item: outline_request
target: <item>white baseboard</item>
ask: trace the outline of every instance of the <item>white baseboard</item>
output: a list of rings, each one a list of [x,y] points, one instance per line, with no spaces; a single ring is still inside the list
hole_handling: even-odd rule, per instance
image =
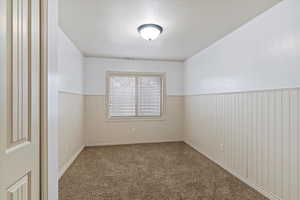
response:
[[[271,200],[282,200],[282,199],[275,195],[265,190],[260,186],[258,186],[250,181],[249,179],[246,179],[240,176],[231,170],[227,168],[220,163],[216,161],[209,156],[205,153],[201,151],[195,146],[192,143],[185,140],[184,143],[185,143],[203,155],[213,162],[215,163],[222,168],[240,180],[246,184],[260,193],[264,196]]]
[[[68,163],[65,163],[63,167],[59,170],[59,179],[61,178],[66,171],[71,165],[75,160],[84,148],[86,146],[84,145],[82,146],[81,146],[79,150],[66,162]]]
[[[128,142],[111,142],[95,143],[85,145],[88,147],[99,146],[111,146],[122,145],[139,144],[143,144],[160,143],[177,142],[183,142],[183,140],[161,140],[159,141],[144,141]]]

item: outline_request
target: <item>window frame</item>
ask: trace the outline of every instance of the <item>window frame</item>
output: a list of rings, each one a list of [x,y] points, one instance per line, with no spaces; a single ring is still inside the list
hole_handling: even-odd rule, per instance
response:
[[[106,84],[105,101],[105,105],[106,115],[105,113],[106,120],[110,121],[114,121],[141,120],[163,120],[165,119],[166,109],[166,102],[165,104],[166,96],[166,73],[164,72],[139,72],[119,71],[107,71],[106,74]],[[160,94],[161,92],[160,99],[161,97],[160,106],[160,115],[158,116],[110,116],[109,111],[109,102],[110,78],[113,76],[132,76],[136,77],[145,76],[159,76],[161,81],[161,85]],[[136,106],[138,105],[136,102]],[[137,95],[136,98],[138,98]]]

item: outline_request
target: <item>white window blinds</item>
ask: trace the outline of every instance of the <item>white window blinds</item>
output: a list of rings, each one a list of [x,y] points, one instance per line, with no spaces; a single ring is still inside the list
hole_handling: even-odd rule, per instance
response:
[[[138,116],[160,116],[161,112],[161,77],[157,76],[140,76],[142,77],[137,77],[138,81],[137,90],[138,88],[138,99],[137,103],[138,107]]]
[[[136,84],[135,77],[125,76],[111,76],[110,79],[109,100],[109,113],[111,117],[134,116],[136,115],[136,95],[135,86]]]
[[[126,74],[116,75],[113,74],[108,77],[108,114],[110,118],[113,117],[154,117],[161,116],[162,106],[162,75],[146,75],[134,74],[124,75]]]

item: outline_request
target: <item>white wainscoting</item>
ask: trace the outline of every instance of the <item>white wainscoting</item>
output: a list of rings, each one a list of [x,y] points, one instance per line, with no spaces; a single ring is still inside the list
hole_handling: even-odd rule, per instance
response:
[[[85,145],[84,122],[84,99],[85,97],[81,94],[72,92],[64,91],[59,91],[58,97],[58,157],[59,179],[63,174],[69,167],[79,154],[82,150]]]
[[[251,92],[186,96],[185,101],[185,142],[189,144],[202,153],[271,199],[292,200],[300,200],[300,93],[300,89],[282,89],[276,90]]]
[[[84,125],[84,133],[86,142],[86,146],[118,145],[123,144],[150,143],[164,142],[179,141],[183,141],[183,125],[184,121],[183,116],[184,100],[184,96],[167,96],[166,101],[166,112],[163,119],[153,120],[121,120],[117,121],[107,120],[105,113],[106,107],[104,95],[85,95],[85,102]]]

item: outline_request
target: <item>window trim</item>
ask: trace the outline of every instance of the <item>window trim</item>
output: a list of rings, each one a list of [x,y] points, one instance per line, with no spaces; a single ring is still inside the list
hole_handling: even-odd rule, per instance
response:
[[[164,72],[140,72],[120,71],[107,71],[106,74],[106,82],[105,103],[105,116],[107,121],[122,121],[141,120],[165,120],[166,108],[166,73]],[[160,107],[161,112],[159,116],[124,116],[110,117],[109,112],[109,98],[110,78],[112,76],[136,76],[134,77],[143,76],[159,76],[161,79],[161,96]]]

